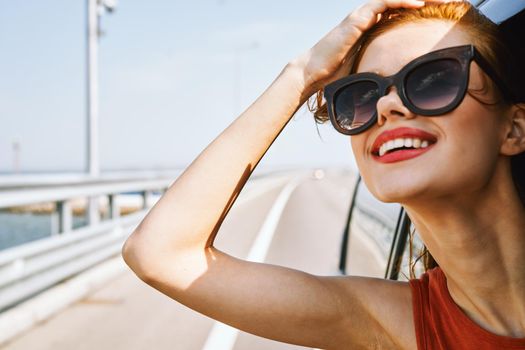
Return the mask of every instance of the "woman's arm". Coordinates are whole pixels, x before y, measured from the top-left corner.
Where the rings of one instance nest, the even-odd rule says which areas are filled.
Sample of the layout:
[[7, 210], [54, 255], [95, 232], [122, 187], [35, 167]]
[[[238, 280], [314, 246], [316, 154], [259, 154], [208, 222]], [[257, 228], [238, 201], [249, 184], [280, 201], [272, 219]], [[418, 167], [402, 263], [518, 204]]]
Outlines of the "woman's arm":
[[194, 310], [248, 332], [276, 340], [315, 347], [332, 348], [344, 341], [348, 344], [366, 342], [371, 333], [381, 329], [374, 313], [366, 306], [370, 301], [366, 280], [358, 278], [320, 277], [282, 267], [243, 261], [218, 250], [213, 245], [214, 238], [228, 212], [257, 164], [297, 110], [312, 94], [327, 83], [340, 77], [348, 71], [345, 59], [359, 36], [377, 20], [377, 15], [389, 7], [419, 7], [423, 3], [413, 0], [372, 0], [359, 8], [347, 17], [311, 49], [287, 65], [276, 79], [256, 101], [230, 125], [190, 164], [149, 212], [123, 246], [123, 256], [126, 262], [141, 279], [160, 291]]

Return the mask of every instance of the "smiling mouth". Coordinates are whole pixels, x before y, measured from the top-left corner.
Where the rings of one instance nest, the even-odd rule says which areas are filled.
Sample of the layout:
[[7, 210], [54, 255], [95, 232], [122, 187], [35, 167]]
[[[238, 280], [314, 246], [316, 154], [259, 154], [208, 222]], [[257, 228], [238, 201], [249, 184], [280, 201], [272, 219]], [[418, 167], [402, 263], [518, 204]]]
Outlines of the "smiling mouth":
[[435, 142], [431, 144], [430, 143], [425, 147], [414, 148], [406, 147], [402, 147], [389, 151], [381, 156], [378, 154], [373, 154], [373, 159], [381, 163], [392, 163], [406, 160], [417, 157], [425, 153], [434, 147]]
[[422, 140], [418, 138], [399, 138], [397, 139], [388, 141], [381, 145], [380, 148], [372, 152], [373, 155], [377, 157], [382, 157], [385, 155], [408, 150], [413, 150], [424, 149], [435, 144], [438, 141], [428, 140]]

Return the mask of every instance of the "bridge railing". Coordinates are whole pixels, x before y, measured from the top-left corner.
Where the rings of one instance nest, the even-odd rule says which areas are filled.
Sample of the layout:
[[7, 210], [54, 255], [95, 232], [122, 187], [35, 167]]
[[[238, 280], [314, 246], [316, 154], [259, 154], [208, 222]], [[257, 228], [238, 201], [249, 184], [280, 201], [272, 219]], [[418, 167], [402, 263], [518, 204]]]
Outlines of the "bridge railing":
[[61, 235], [39, 240], [0, 252], [0, 312], [71, 276], [76, 274], [119, 253], [126, 238], [134, 229], [144, 214], [143, 210], [135, 213], [112, 220], [93, 225], [80, 228]]
[[[87, 180], [58, 185], [36, 185], [13, 189], [14, 186], [4, 186], [0, 192], [0, 209], [45, 203], [54, 203], [56, 210], [52, 215], [58, 218], [58, 228], [51, 237], [38, 240], [0, 251], [0, 312], [5, 309], [49, 287], [118, 253], [124, 241], [148, 210], [148, 198], [155, 192], [164, 192], [177, 177], [171, 176], [166, 178], [134, 179], [129, 178], [92, 181]], [[129, 192], [142, 194], [142, 204], [135, 213], [121, 216], [116, 197]], [[72, 202], [79, 197], [88, 197], [87, 213], [88, 225], [73, 230], [73, 217]], [[101, 221], [100, 203], [103, 196], [109, 199], [109, 219]]]

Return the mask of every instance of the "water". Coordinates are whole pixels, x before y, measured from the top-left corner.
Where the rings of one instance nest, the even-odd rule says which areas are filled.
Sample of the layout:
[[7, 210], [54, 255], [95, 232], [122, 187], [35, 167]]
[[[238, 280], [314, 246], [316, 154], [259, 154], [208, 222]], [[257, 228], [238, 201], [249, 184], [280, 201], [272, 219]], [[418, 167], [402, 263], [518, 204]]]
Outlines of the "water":
[[[15, 213], [2, 209], [0, 212], [0, 251], [26, 243], [51, 236], [53, 232], [53, 226], [56, 227], [58, 218], [56, 213], [54, 219], [52, 213]], [[116, 196], [116, 202], [121, 211], [121, 217], [129, 214], [141, 208], [143, 199], [139, 191]], [[73, 230], [87, 225], [87, 218], [85, 214], [83, 215], [73, 215]], [[162, 193], [154, 191], [148, 198], [148, 206], [151, 207], [160, 197]], [[109, 220], [109, 210], [103, 210], [103, 214], [100, 221]]]
[[[48, 214], [18, 213], [11, 213], [4, 211], [0, 211], [0, 251], [14, 246], [51, 236], [52, 232], [52, 215]], [[86, 225], [87, 221], [86, 216], [73, 216], [73, 228], [77, 228]]]

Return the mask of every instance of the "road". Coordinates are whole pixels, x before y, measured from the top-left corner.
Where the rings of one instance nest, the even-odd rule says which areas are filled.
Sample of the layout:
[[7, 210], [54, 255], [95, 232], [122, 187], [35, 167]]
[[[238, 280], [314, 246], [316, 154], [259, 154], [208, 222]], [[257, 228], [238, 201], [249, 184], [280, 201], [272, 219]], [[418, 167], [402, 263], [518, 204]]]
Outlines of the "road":
[[[86, 298], [72, 305], [52, 318], [21, 335], [0, 349], [7, 350], [25, 350], [30, 349], [47, 350], [140, 349], [201, 350], [210, 338], [210, 333], [216, 322], [180, 304], [143, 283], [130, 270], [125, 272]], [[349, 172], [327, 171], [304, 177], [291, 193], [278, 221], [264, 261], [268, 263], [281, 265], [321, 275], [336, 275], [342, 234], [355, 179]], [[244, 200], [242, 193], [223, 223], [216, 240], [216, 246], [227, 253], [242, 258], [247, 257], [272, 207], [286, 184], [280, 184], [253, 198]], [[233, 331], [226, 329], [218, 333], [229, 333], [233, 346], [212, 345], [213, 350], [286, 350], [307, 348], [277, 342], [239, 331]], [[366, 274], [366, 261], [360, 269], [357, 273]]]

